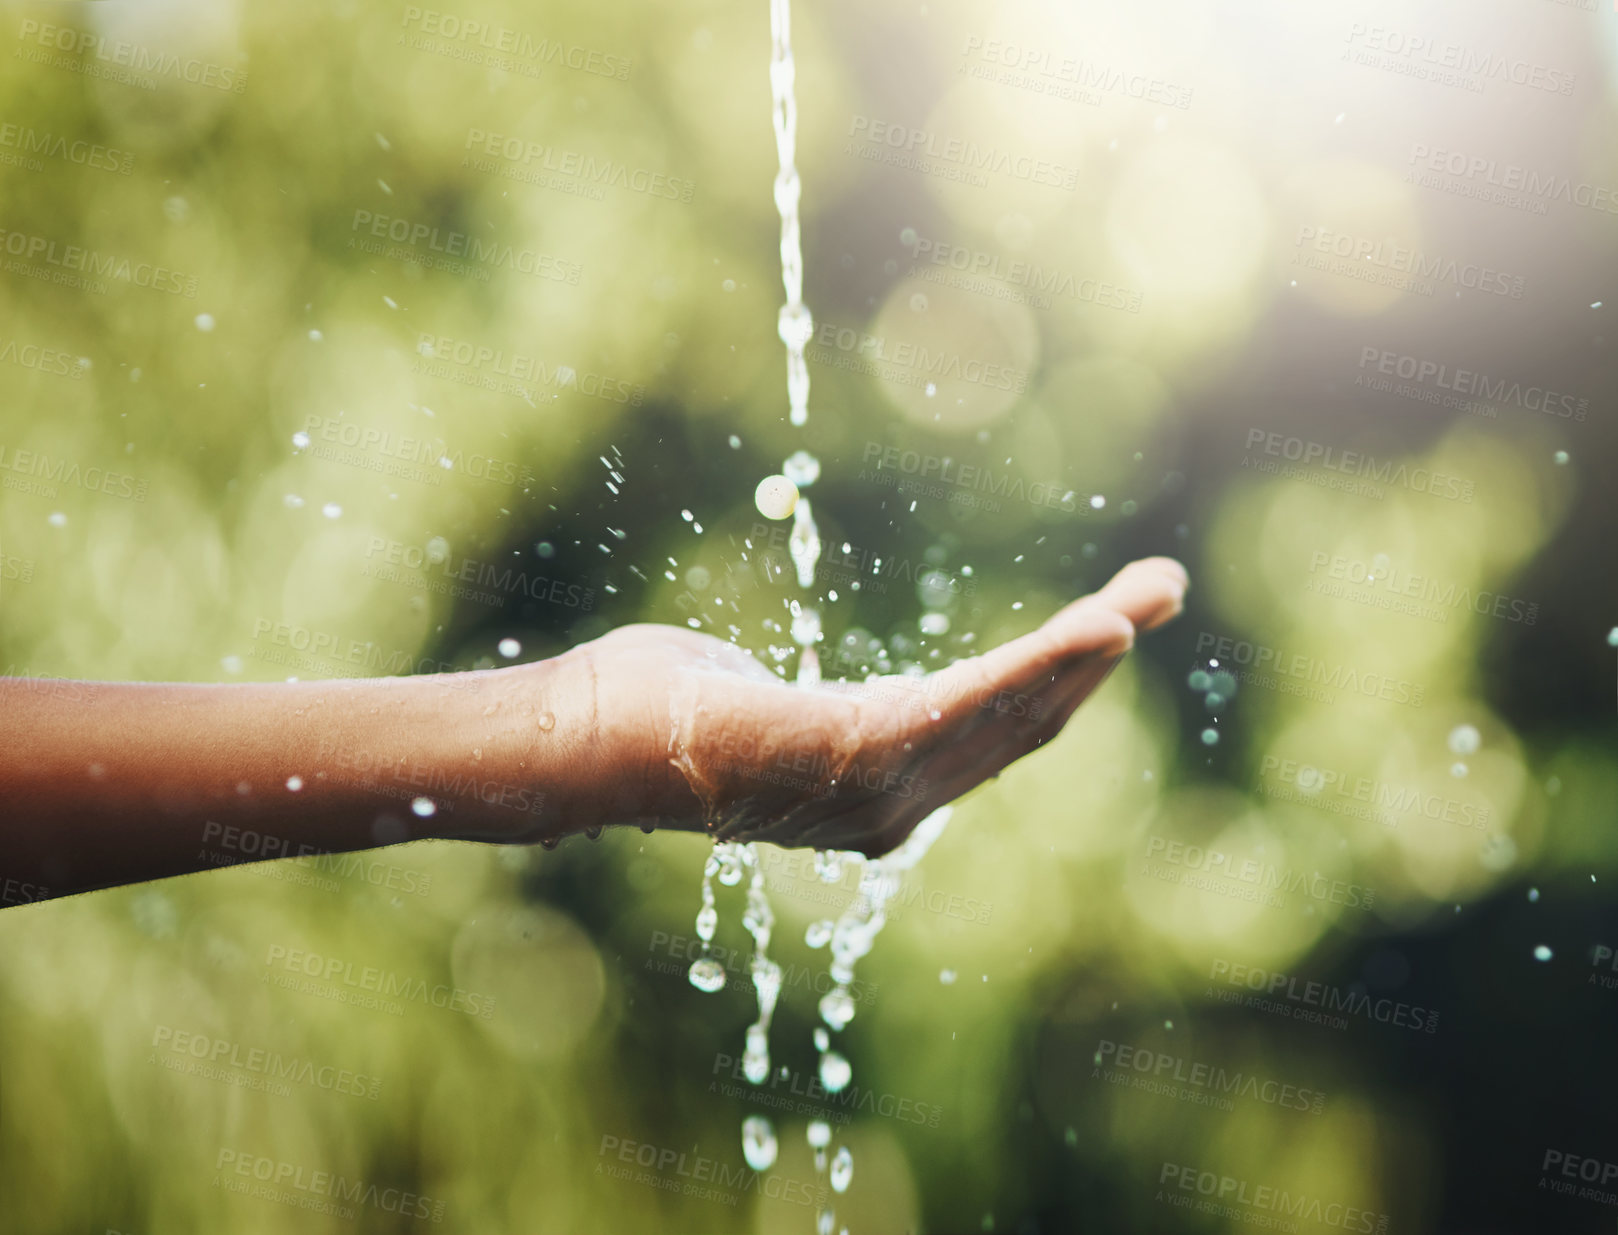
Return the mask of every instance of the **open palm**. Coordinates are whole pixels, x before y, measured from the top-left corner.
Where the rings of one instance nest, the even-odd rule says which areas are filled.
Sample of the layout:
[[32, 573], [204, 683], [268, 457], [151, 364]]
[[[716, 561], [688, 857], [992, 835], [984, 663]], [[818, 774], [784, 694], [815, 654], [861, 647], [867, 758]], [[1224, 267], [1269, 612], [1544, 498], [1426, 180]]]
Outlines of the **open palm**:
[[860, 683], [829, 683], [807, 688], [789, 685], [739, 647], [689, 629], [651, 624], [629, 625], [573, 650], [594, 686], [594, 755], [605, 761], [593, 814], [617, 822], [705, 831], [712, 836], [884, 854], [900, 844], [925, 816], [1049, 741], [1131, 647], [1136, 633], [1160, 625], [1179, 613], [1188, 576], [1172, 558], [1150, 558], [1126, 565], [1102, 590], [1065, 606], [1040, 628], [985, 654], [922, 677], [882, 676]]

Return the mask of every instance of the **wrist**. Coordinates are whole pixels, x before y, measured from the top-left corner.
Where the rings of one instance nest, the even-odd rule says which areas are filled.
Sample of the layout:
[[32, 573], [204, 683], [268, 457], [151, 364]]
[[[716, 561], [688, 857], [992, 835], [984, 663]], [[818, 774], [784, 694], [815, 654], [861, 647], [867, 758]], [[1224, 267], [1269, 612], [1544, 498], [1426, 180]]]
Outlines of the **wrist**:
[[433, 805], [422, 830], [436, 838], [521, 843], [557, 839], [590, 825], [575, 808], [594, 771], [590, 738], [593, 701], [574, 654], [567, 653], [549, 660], [497, 670], [427, 676], [417, 679], [432, 709], [427, 719], [429, 756], [408, 769], [408, 783]]

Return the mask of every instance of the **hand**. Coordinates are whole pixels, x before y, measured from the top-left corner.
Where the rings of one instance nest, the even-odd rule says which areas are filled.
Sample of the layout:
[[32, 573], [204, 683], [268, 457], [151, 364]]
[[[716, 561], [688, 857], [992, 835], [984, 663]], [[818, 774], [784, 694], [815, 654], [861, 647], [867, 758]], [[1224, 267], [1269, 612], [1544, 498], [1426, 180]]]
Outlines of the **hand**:
[[578, 805], [586, 820], [704, 831], [716, 838], [860, 851], [875, 857], [896, 848], [924, 817], [1051, 739], [1131, 647], [1137, 630], [1151, 630], [1179, 614], [1188, 580], [1184, 568], [1170, 558], [1150, 558], [1128, 564], [1101, 591], [1065, 606], [1036, 631], [926, 677], [881, 676], [864, 683], [829, 683], [809, 688], [791, 686], [736, 645], [688, 629], [652, 624], [626, 625], [567, 654], [594, 684], [595, 783]]

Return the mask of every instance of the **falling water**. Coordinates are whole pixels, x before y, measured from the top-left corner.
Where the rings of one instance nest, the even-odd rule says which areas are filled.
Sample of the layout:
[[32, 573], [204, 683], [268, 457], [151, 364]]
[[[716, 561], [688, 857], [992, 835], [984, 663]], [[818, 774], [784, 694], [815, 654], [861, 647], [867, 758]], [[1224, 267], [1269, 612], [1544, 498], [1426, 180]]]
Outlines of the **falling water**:
[[[852, 1080], [852, 1064], [831, 1046], [831, 1033], [843, 1031], [856, 1012], [851, 990], [855, 963], [869, 952], [886, 919], [885, 909], [904, 872], [915, 865], [942, 831], [952, 811], [947, 805], [928, 816], [899, 848], [882, 859], [868, 861], [859, 853], [817, 852], [816, 868], [824, 882], [839, 883], [844, 859], [856, 865], [861, 874], [855, 898], [837, 922], [820, 921], [810, 926], [805, 940], [813, 949], [830, 943], [832, 988], [819, 1003], [822, 1025], [814, 1033], [821, 1082], [830, 1093], [841, 1093]], [[793, 427], [807, 424], [810, 379], [804, 352], [813, 332], [813, 319], [802, 299], [803, 267], [799, 210], [801, 182], [795, 163], [796, 133], [795, 67], [790, 38], [790, 0], [770, 0], [772, 114], [779, 164], [773, 194], [781, 219], [780, 253], [785, 301], [778, 314], [778, 333], [786, 349], [789, 418]], [[751, 1083], [762, 1084], [770, 1074], [768, 1033], [781, 985], [781, 968], [766, 956], [774, 921], [755, 845], [743, 842], [717, 842], [705, 866], [697, 930], [704, 952], [690, 967], [690, 980], [699, 991], [714, 992], [725, 986], [725, 971], [708, 953], [718, 919], [711, 879], [733, 887], [750, 872], [744, 925], [755, 942], [751, 971], [758, 1003], [758, 1019], [747, 1029], [743, 1069]], [[783, 462], [781, 474], [761, 481], [754, 498], [761, 513], [772, 519], [794, 518], [788, 547], [806, 601], [791, 600], [791, 637], [800, 650], [795, 683], [808, 688], [821, 682], [818, 648], [822, 622], [811, 593], [822, 546], [810, 501], [801, 493], [818, 479], [821, 464], [810, 452], [800, 449]], [[775, 1162], [776, 1144], [772, 1125], [764, 1116], [752, 1115], [742, 1125], [744, 1156], [755, 1169], [766, 1169]], [[829, 1181], [835, 1194], [845, 1192], [853, 1176], [853, 1157], [847, 1146], [839, 1146], [830, 1160]], [[818, 1173], [825, 1174], [832, 1129], [818, 1119], [807, 1130]], [[818, 1235], [830, 1235], [836, 1221], [831, 1208], [817, 1212]]]

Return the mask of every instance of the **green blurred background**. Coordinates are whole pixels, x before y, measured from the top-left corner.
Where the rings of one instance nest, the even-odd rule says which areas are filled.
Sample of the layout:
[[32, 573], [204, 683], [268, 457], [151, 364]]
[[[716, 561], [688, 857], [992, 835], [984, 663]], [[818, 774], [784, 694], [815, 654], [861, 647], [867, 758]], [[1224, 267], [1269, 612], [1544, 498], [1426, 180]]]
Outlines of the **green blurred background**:
[[[693, 624], [782, 662], [792, 573], [760, 534], [752, 487], [800, 447], [817, 455], [827, 662], [837, 674], [934, 667], [1024, 632], [1135, 555], [1171, 552], [1193, 571], [1188, 613], [1142, 645], [1052, 746], [966, 799], [860, 970], [849, 1093], [814, 1093], [811, 1032], [826, 959], [802, 935], [853, 895], [854, 871], [824, 885], [801, 853], [766, 851], [787, 984], [771, 1041], [782, 1076], [759, 1099], [734, 1068], [752, 1012], [738, 890], [718, 889], [731, 985], [707, 997], [686, 982], [704, 841], [624, 830], [548, 852], [420, 842], [362, 856], [249, 865], [0, 914], [0, 1224], [17, 1231], [810, 1232], [817, 1212], [805, 1123], [832, 1117], [856, 1161], [836, 1222], [854, 1232], [1245, 1230], [1273, 1208], [1196, 1211], [1198, 1171], [1321, 1201], [1295, 1230], [1610, 1230], [1611, 1205], [1542, 1187], [1548, 1151], [1618, 1162], [1601, 1086], [1611, 1075], [1614, 811], [1613, 347], [1618, 220], [1592, 190], [1618, 183], [1613, 13], [1539, 0], [1456, 5], [812, 3], [794, 13], [812, 391], [807, 428], [786, 425], [767, 4], [172, 3], [6, 5], [0, 37], [0, 652], [7, 674], [124, 680], [261, 681], [482, 667], [549, 655], [631, 620]], [[769, 1113], [783, 1149], [764, 1177], [742, 1166], [740, 1123]], [[420, 997], [366, 1007], [365, 970], [389, 973]], [[1513, 164], [1593, 192], [1490, 187]], [[344, 1213], [307, 1208], [336, 1175], [365, 1187]], [[1399, 284], [1396, 246], [1428, 255], [1431, 280]], [[208, 837], [199, 848], [221, 866], [252, 856]], [[1255, 1080], [1209, 1102], [1211, 1071]], [[1308, 1022], [1329, 989], [1342, 1024]]]

